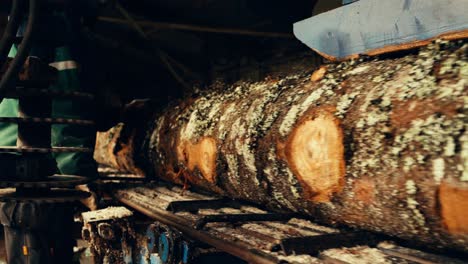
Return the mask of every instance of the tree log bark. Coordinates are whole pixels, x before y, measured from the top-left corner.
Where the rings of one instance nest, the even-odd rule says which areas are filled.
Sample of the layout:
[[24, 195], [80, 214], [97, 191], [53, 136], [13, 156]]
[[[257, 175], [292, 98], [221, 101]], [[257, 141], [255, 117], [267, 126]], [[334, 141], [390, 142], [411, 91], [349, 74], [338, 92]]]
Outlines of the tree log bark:
[[127, 128], [148, 131], [143, 144], [133, 145], [123, 142], [132, 150], [118, 156], [113, 148], [110, 152], [120, 160], [145, 160], [149, 167], [125, 169], [153, 174], [163, 179], [180, 184], [188, 184], [230, 197], [251, 201], [274, 209], [300, 212], [327, 224], [341, 224], [379, 232], [436, 246], [468, 251], [468, 133], [466, 121], [468, 105], [468, 78], [467, 45], [463, 42], [438, 42], [420, 50], [419, 54], [412, 54], [397, 58], [352, 61], [324, 66], [311, 76], [307, 73], [291, 74], [282, 79], [274, 79], [252, 84], [240, 83], [222, 91], [215, 90], [172, 106], [156, 116], [149, 126]]

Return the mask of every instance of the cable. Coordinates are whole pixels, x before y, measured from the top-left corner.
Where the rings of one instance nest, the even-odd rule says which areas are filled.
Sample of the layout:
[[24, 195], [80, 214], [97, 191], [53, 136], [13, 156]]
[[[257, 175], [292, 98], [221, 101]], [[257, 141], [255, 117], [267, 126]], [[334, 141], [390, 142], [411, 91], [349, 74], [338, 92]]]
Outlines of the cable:
[[13, 0], [12, 6], [8, 22], [1, 40], [0, 41], [0, 64], [5, 64], [6, 60], [9, 50], [13, 44], [13, 41], [15, 37], [20, 24], [21, 18], [21, 9], [23, 0]]
[[32, 41], [34, 33], [37, 23], [39, 12], [39, 0], [29, 0], [29, 12], [28, 21], [23, 39], [18, 49], [17, 54], [13, 60], [3, 76], [0, 82], [0, 94], [5, 92], [9, 87], [11, 83], [18, 73], [23, 65], [28, 55], [31, 48]]

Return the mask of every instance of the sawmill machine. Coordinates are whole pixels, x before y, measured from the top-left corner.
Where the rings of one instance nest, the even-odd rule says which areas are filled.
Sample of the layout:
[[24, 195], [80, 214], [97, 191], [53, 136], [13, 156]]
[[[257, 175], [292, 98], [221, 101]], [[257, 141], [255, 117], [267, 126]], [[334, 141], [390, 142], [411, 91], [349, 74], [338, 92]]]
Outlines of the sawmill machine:
[[[231, 10], [235, 4], [224, 6], [213, 1], [110, 1], [111, 9], [96, 18], [97, 7], [108, 1], [83, 1], [78, 5], [94, 17], [81, 25], [92, 46], [104, 47], [92, 70], [106, 69], [96, 81], [96, 93], [50, 89], [58, 80], [58, 69], [78, 69], [72, 64], [45, 64], [36, 59], [36, 43], [50, 37], [38, 21], [74, 1], [13, 0], [0, 46], [1, 79], [0, 98], [18, 99], [18, 117], [0, 117], [0, 123], [17, 123], [17, 145], [0, 147], [2, 168], [0, 206], [0, 220], [4, 228], [8, 263], [72, 263], [73, 225], [80, 225], [82, 240], [87, 242], [83, 249], [96, 263], [231, 263], [465, 263], [468, 258], [466, 177], [466, 123], [461, 116], [466, 114], [461, 101], [466, 100], [468, 9], [467, 0], [398, 0], [388, 1], [366, 0], [319, 1], [290, 8], [301, 15], [281, 17], [293, 33], [258, 29], [265, 25], [275, 28], [271, 16], [246, 29], [187, 24], [190, 19], [205, 22], [202, 16], [188, 12], [189, 7], [215, 5], [209, 14], [221, 24], [234, 17], [217, 10]], [[122, 121], [107, 132], [98, 134], [95, 156], [101, 167], [92, 191], [100, 198], [96, 206], [108, 208], [83, 213], [72, 222], [79, 208], [77, 201], [88, 198], [92, 193], [75, 190], [75, 186], [90, 183], [90, 175], [59, 175], [50, 165], [50, 154], [94, 151], [92, 146], [52, 146], [51, 125], [70, 125], [102, 130], [118, 121]], [[53, 105], [57, 100], [96, 112], [93, 118], [52, 117]], [[140, 18], [151, 16], [155, 6], [160, 8], [158, 15], [165, 19], [178, 12], [183, 23], [144, 21]], [[239, 13], [249, 10], [264, 10], [269, 1], [242, 4]], [[277, 15], [282, 11], [280, 1], [271, 1]], [[398, 117], [389, 117], [382, 112], [398, 113]], [[231, 36], [253, 38], [245, 41]], [[13, 45], [17, 54], [8, 54]], [[420, 139], [413, 146], [412, 137]], [[256, 15], [245, 14], [246, 20]]]
[[[153, 224], [140, 226], [134, 237], [124, 229], [133, 221], [131, 213], [120, 208], [107, 208], [121, 213], [113, 219], [92, 214], [84, 216], [86, 237], [98, 253], [103, 246], [99, 238], [99, 224], [123, 235], [125, 243], [113, 238], [116, 252], [125, 252], [125, 256], [144, 263], [189, 263], [212, 250], [228, 253], [250, 263], [463, 263], [466, 259], [466, 187], [464, 149], [466, 145], [466, 73], [466, 54], [467, 6], [464, 1], [383, 1], [362, 0], [341, 2], [345, 6], [323, 13], [317, 9], [327, 1], [318, 2], [314, 16], [294, 24], [294, 36], [326, 61], [316, 60], [318, 56], [292, 57], [240, 70], [230, 84], [229, 76], [213, 87], [192, 95], [159, 111], [150, 99], [132, 118], [98, 137], [96, 160], [124, 173], [107, 168], [106, 174], [116, 180], [121, 176], [141, 176], [156, 180], [156, 184], [112, 185], [106, 192], [122, 204], [154, 220]], [[267, 78], [252, 76], [259, 69], [268, 72]], [[135, 25], [152, 25], [135, 19]], [[136, 123], [137, 115], [146, 121]], [[103, 253], [100, 257], [111, 257]]]

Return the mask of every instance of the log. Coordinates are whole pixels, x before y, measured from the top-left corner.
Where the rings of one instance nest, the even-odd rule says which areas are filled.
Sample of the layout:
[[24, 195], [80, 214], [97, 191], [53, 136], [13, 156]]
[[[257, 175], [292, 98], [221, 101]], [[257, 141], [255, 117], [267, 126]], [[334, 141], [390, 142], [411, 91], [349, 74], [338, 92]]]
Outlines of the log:
[[128, 164], [128, 160], [145, 160], [146, 167], [128, 169], [173, 182], [207, 190], [225, 196], [254, 202], [272, 209], [299, 212], [323, 223], [349, 226], [383, 233], [433, 246], [468, 251], [468, 133], [466, 121], [468, 105], [467, 89], [468, 79], [467, 45], [464, 41], [452, 42], [439, 41], [420, 50], [418, 54], [407, 54], [392, 58], [354, 60], [324, 66], [313, 74], [307, 69], [303, 72], [288, 74], [285, 78], [269, 79], [259, 83], [238, 83], [232, 87], [208, 92], [201, 96], [184, 100], [155, 115], [149, 125], [128, 127], [127, 130], [146, 130], [146, 138], [132, 141], [145, 143], [136, 145], [121, 143], [131, 149], [121, 155], [113, 150], [107, 152], [117, 155], [116, 159]]

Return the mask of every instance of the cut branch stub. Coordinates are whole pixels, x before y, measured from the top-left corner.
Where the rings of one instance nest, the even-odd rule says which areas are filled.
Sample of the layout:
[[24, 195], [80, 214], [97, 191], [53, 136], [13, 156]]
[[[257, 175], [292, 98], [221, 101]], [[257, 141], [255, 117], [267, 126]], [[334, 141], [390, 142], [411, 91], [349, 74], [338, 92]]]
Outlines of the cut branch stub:
[[187, 167], [190, 172], [194, 172], [195, 168], [199, 170], [204, 179], [211, 183], [215, 183], [216, 169], [216, 161], [217, 153], [216, 140], [210, 137], [204, 137], [194, 144], [189, 141], [185, 140], [180, 143], [178, 149], [178, 160]]
[[338, 192], [342, 189], [344, 182], [345, 170], [343, 137], [343, 133], [338, 119], [334, 115], [331, 108], [324, 108], [320, 109], [315, 109], [313, 113], [308, 114], [296, 127], [292, 132], [287, 141], [285, 152], [286, 159], [290, 168], [299, 179], [305, 191], [307, 198], [316, 202], [322, 202], [329, 201], [332, 194]]
[[440, 185], [439, 190], [439, 201], [441, 209], [441, 216], [443, 220], [445, 226], [449, 233], [454, 234], [468, 234], [468, 184], [452, 183], [454, 182], [445, 181]]

